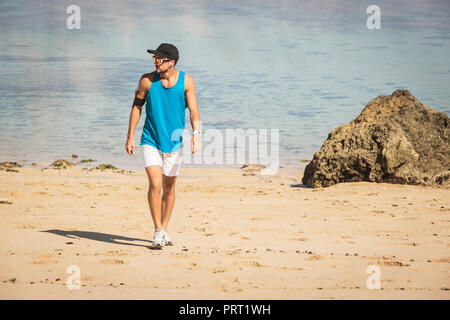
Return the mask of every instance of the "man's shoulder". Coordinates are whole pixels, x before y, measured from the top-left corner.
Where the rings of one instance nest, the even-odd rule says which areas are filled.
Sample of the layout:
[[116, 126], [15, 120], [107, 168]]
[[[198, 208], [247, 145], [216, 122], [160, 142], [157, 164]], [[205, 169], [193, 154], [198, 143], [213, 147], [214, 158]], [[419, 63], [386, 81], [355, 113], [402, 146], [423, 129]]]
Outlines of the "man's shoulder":
[[194, 80], [192, 76], [186, 73], [184, 73], [184, 79], [185, 85], [189, 87], [193, 85], [194, 84]]
[[193, 77], [187, 73], [185, 72], [183, 72], [185, 77], [185, 79], [190, 80], [188, 81], [193, 81]]
[[146, 73], [141, 76], [140, 80], [144, 82], [151, 82], [149, 83], [153, 82], [154, 74], [155, 76], [155, 71], [154, 71], [150, 73]]

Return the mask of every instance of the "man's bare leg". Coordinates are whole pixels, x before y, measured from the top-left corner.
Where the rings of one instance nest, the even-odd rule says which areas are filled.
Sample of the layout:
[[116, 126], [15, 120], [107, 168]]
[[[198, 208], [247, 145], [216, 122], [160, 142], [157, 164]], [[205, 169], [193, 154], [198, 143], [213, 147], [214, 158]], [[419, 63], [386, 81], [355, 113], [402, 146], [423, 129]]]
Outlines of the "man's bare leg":
[[162, 181], [163, 193], [162, 200], [161, 221], [161, 225], [163, 229], [167, 229], [172, 212], [174, 207], [175, 197], [175, 184], [177, 176], [172, 176], [174, 177], [162, 175]]
[[162, 229], [161, 218], [161, 199], [162, 175], [161, 166], [157, 165], [153, 166], [148, 166], [145, 168], [148, 176], [149, 181], [148, 200], [149, 205], [155, 229], [156, 230]]

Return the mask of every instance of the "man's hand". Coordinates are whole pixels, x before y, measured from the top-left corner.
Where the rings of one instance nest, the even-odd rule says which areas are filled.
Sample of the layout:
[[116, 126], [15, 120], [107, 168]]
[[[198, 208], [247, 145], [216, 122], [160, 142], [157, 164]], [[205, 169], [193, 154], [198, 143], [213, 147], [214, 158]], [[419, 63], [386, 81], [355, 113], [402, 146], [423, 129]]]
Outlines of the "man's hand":
[[192, 136], [191, 143], [191, 150], [192, 154], [200, 150], [201, 146], [201, 138], [199, 134], [195, 134]]
[[134, 138], [129, 138], [127, 141], [127, 142], [125, 147], [127, 152], [131, 157], [134, 153], [135, 151], [135, 145]]

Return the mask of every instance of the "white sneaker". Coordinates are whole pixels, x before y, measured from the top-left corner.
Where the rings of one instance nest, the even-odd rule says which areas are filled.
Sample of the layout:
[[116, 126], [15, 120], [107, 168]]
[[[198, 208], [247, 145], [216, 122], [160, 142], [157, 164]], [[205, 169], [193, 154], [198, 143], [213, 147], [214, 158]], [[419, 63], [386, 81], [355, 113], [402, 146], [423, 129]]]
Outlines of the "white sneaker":
[[163, 240], [167, 246], [172, 246], [173, 244], [173, 242], [171, 238], [170, 238], [167, 230], [163, 230], [164, 232], [163, 236]]
[[154, 234], [154, 240], [153, 238], [151, 249], [162, 249], [163, 246], [164, 248], [165, 243], [164, 238], [164, 234], [165, 234], [164, 230], [156, 230]]

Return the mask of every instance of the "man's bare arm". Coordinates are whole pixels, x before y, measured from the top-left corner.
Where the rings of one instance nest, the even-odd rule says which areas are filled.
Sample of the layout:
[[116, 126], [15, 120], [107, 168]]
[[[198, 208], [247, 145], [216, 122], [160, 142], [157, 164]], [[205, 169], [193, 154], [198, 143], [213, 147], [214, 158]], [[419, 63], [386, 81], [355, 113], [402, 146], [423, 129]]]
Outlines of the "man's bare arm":
[[187, 79], [186, 88], [186, 99], [188, 107], [190, 111], [190, 117], [192, 129], [195, 131], [200, 129], [200, 115], [199, 111], [198, 106], [195, 89], [195, 85], [194, 81], [192, 77], [188, 75], [186, 75]]
[[[190, 111], [190, 119], [192, 128], [194, 131], [200, 131], [200, 115], [196, 96], [195, 91], [195, 85], [194, 81], [192, 77], [186, 74], [186, 90], [185, 94], [187, 105]], [[201, 141], [200, 134], [194, 133], [191, 143], [191, 149], [192, 153], [197, 152], [201, 147]]]
[[144, 100], [148, 92], [149, 84], [149, 79], [144, 75], [140, 79], [133, 103], [132, 109], [130, 113], [129, 126], [127, 137], [126, 150], [129, 155], [133, 155], [135, 150], [134, 135], [135, 130], [140, 118], [142, 110], [142, 101], [139, 100]]

